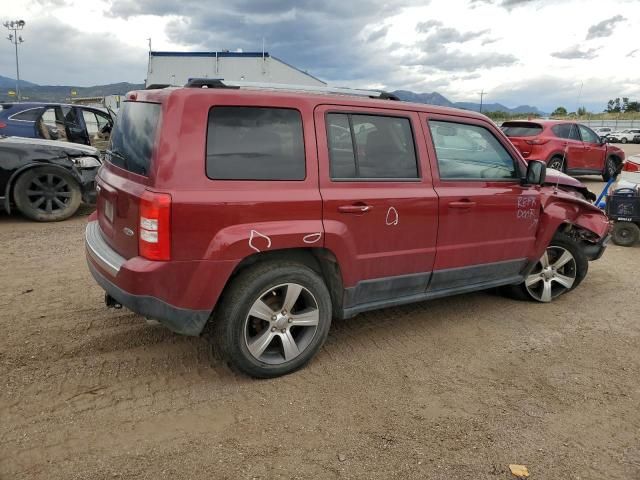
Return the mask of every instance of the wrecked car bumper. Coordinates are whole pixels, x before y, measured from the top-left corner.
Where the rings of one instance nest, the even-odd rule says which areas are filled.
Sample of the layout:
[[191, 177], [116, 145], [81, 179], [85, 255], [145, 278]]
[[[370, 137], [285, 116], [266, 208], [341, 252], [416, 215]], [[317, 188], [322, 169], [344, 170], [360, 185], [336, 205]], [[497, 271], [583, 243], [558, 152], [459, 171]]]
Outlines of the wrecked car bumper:
[[598, 242], [594, 244], [586, 245], [583, 249], [589, 261], [593, 261], [597, 260], [601, 258], [611, 238], [611, 234], [607, 234]]
[[96, 203], [97, 196], [96, 189], [96, 180], [95, 180], [99, 167], [90, 168], [78, 169], [80, 183], [82, 191], [82, 199], [84, 203], [92, 204]]

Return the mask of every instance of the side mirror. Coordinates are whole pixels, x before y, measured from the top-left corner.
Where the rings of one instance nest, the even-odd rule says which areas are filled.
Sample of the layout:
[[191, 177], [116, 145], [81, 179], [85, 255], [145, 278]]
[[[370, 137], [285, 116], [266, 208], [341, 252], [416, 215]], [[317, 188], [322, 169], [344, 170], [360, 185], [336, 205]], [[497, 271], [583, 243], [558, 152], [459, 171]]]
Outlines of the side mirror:
[[607, 138], [605, 136], [601, 136], [600, 139], [600, 144], [606, 144], [607, 142]]
[[540, 185], [544, 184], [546, 177], [546, 165], [544, 162], [536, 160], [530, 160], [527, 166], [526, 176], [523, 180], [524, 185]]

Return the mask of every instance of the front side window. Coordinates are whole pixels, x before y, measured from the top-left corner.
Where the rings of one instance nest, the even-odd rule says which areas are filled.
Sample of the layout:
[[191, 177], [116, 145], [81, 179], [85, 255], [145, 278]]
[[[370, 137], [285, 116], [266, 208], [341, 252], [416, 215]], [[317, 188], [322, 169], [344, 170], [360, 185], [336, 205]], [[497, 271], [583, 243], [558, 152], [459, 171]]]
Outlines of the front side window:
[[327, 130], [330, 159], [330, 171], [332, 179], [415, 179], [419, 177], [413, 135], [409, 118], [387, 116], [356, 114], [330, 113], [327, 117]]
[[515, 179], [519, 177], [515, 162], [507, 151], [493, 135], [486, 128], [474, 125], [439, 121], [428, 121], [437, 157], [440, 179], [485, 179], [492, 180]]
[[206, 153], [206, 173], [209, 178], [224, 180], [304, 180], [306, 172], [302, 121], [300, 111], [282, 108], [248, 107], [225, 107], [213, 107], [209, 112]]
[[573, 124], [559, 124], [552, 127], [552, 131], [554, 135], [560, 138], [569, 139], [578, 141], [582, 141], [578, 131], [577, 125]]
[[596, 134], [590, 129], [582, 125], [579, 125], [580, 132], [583, 140], [584, 142], [597, 144], [600, 143], [600, 139], [597, 134]]

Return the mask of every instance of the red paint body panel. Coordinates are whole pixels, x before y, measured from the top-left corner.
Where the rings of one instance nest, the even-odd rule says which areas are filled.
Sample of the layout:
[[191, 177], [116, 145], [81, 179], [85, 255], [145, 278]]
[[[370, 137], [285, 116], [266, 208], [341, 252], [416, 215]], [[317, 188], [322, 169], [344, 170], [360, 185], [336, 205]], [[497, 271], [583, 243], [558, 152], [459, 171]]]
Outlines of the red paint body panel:
[[[522, 186], [519, 181], [441, 181], [427, 119], [447, 119], [481, 126], [490, 130], [525, 172], [526, 164], [515, 148], [487, 117], [470, 112], [409, 103], [314, 94], [214, 89], [173, 88], [136, 92], [137, 101], [162, 103], [161, 118], [148, 177], [138, 176], [106, 162], [100, 172], [97, 216], [105, 242], [126, 261], [114, 276], [89, 257], [98, 271], [121, 289], [132, 294], [150, 296], [177, 307], [195, 310], [212, 310], [235, 268], [245, 259], [262, 252], [296, 248], [326, 248], [337, 260], [345, 289], [363, 281], [521, 259], [537, 260], [559, 226], [569, 221], [602, 237], [609, 231], [605, 216], [598, 210], [564, 192], [554, 194], [552, 187]], [[209, 109], [221, 106], [266, 106], [297, 109], [302, 116], [306, 161], [306, 177], [300, 181], [251, 181], [209, 180], [204, 170]], [[339, 111], [408, 117], [413, 131], [420, 178], [413, 181], [332, 181], [330, 177], [325, 113]], [[146, 189], [171, 195], [171, 260], [151, 262], [138, 256], [139, 200]], [[574, 180], [561, 179], [563, 184], [577, 182], [575, 189], [583, 185]], [[365, 206], [366, 212], [353, 210]]]

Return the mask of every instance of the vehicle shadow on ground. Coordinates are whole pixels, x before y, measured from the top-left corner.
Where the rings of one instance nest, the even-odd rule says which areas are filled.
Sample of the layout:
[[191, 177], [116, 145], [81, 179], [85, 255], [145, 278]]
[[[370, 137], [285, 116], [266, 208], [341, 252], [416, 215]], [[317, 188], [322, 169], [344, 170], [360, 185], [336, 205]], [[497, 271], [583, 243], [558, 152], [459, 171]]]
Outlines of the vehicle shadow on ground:
[[[37, 225], [38, 223], [45, 225], [50, 222], [37, 222], [26, 218], [19, 212], [14, 207], [9, 215], [2, 207], [0, 210], [0, 225], [5, 224], [30, 224]], [[82, 204], [74, 215], [68, 219], [61, 222], [67, 222], [78, 218], [87, 217], [95, 210], [95, 205], [86, 204]]]

